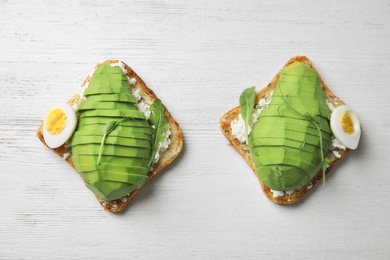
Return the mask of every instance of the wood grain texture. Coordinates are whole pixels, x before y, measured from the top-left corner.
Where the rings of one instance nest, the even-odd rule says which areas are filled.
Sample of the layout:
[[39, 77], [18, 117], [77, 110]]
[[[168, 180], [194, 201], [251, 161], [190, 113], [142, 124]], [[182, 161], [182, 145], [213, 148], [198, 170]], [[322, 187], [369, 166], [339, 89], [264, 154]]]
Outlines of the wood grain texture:
[[[389, 182], [390, 105], [388, 101], [390, 76], [390, 1], [289, 1], [267, 2], [250, 0], [204, 1], [24, 1], [0, 0], [0, 175], [0, 259], [228, 259], [283, 259], [389, 259], [390, 211], [386, 198], [390, 197]], [[186, 144], [181, 157], [168, 169], [142, 189], [132, 204], [124, 213], [116, 215], [105, 212], [71, 167], [41, 144], [34, 134], [50, 107], [71, 97], [94, 65], [106, 59], [121, 59], [131, 66], [164, 103], [181, 126]], [[344, 161], [333, 170], [324, 187], [320, 185], [301, 204], [290, 206], [280, 206], [268, 201], [259, 188], [257, 179], [241, 157], [230, 147], [218, 128], [219, 118], [227, 110], [238, 105], [238, 99], [242, 90], [250, 86], [264, 87], [286, 60], [295, 55], [305, 55], [313, 61], [329, 87], [356, 111], [362, 122], [364, 131], [359, 149], [351, 152]]]

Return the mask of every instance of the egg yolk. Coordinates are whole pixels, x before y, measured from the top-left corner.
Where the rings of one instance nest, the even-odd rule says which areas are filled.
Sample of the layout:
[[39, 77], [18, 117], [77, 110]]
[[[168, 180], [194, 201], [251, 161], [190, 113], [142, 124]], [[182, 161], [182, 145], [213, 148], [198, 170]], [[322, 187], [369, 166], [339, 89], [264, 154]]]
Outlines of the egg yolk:
[[349, 111], [347, 111], [343, 113], [341, 117], [341, 124], [344, 132], [345, 132], [350, 135], [354, 133], [354, 126], [351, 118], [348, 112]]
[[66, 125], [67, 117], [63, 110], [62, 110], [58, 108], [53, 108], [48, 114], [45, 121], [46, 122], [45, 126], [48, 132], [53, 135], [61, 133], [65, 126]]

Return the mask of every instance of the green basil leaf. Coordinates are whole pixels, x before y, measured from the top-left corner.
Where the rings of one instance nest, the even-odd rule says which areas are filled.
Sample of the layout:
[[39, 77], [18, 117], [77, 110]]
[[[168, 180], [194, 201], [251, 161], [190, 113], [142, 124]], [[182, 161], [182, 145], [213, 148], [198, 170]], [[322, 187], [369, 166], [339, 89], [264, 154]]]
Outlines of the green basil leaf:
[[243, 119], [245, 123], [245, 133], [247, 145], [248, 143], [248, 128], [252, 114], [255, 104], [256, 98], [256, 94], [255, 87], [252, 87], [245, 89], [240, 96], [239, 102], [240, 106], [240, 112]]
[[155, 133], [154, 131], [153, 146], [153, 151], [151, 159], [149, 165], [151, 166], [153, 162], [159, 147], [160, 142], [161, 142], [166, 138], [165, 133], [167, 130], [169, 125], [168, 122], [168, 118], [165, 114], [165, 110], [160, 99], [156, 99], [152, 104], [150, 107], [151, 109], [150, 119], [154, 127]]

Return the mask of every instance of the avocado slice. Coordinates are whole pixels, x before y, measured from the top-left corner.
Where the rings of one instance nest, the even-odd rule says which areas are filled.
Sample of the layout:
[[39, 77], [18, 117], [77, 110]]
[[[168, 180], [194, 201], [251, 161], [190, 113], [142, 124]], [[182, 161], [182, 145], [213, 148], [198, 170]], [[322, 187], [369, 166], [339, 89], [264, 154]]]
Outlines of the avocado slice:
[[[288, 98], [295, 98], [300, 102], [305, 102], [306, 104], [310, 104], [314, 106], [319, 106], [324, 108], [328, 108], [325, 102], [325, 99], [323, 93], [321, 92], [314, 91], [310, 91], [310, 87], [303, 87], [299, 85], [291, 83], [287, 83], [285, 84], [281, 84], [279, 89], [274, 90], [274, 91], [272, 96], [276, 96], [287, 99]], [[297, 104], [293, 102], [283, 102], [284, 100], [283, 99], [281, 103], [287, 103], [291, 106], [293, 106]], [[314, 99], [323, 100], [324, 102], [319, 103], [318, 104], [316, 100], [312, 100]], [[292, 91], [289, 89], [293, 88], [294, 90]], [[271, 102], [274, 103], [277, 101]], [[288, 95], [285, 94], [288, 93]]]
[[95, 71], [91, 78], [88, 88], [84, 91], [84, 96], [88, 97], [90, 95], [102, 94], [121, 93], [130, 93], [130, 90], [128, 80], [119, 67], [111, 67], [108, 63], [103, 64], [97, 69]]
[[[317, 168], [321, 161], [317, 162], [313, 162], [306, 160], [308, 157], [307, 153], [300, 151], [302, 150], [294, 149], [297, 151], [293, 152], [294, 148], [286, 148], [278, 147], [268, 148], [258, 147], [258, 151], [266, 152], [266, 154], [263, 153], [261, 157], [256, 157], [256, 164], [265, 166], [270, 165], [285, 165], [294, 166], [308, 173], [312, 171]], [[286, 151], [285, 149], [289, 149], [291, 151]], [[302, 155], [304, 157], [298, 157]]]
[[299, 62], [295, 62], [291, 64], [290, 64], [282, 69], [281, 74], [282, 75], [301, 76], [299, 77], [306, 78], [313, 78], [317, 79], [318, 78], [318, 74], [311, 68], [306, 64]]
[[[136, 147], [152, 149], [152, 146], [151, 141], [147, 140], [138, 139], [130, 138], [115, 136], [108, 135], [103, 143], [108, 144], [114, 145], [116, 144], [121, 146]], [[82, 145], [87, 144], [101, 144], [102, 140], [102, 136], [98, 136], [96, 135], [90, 136], [86, 135], [76, 139], [71, 142], [72, 146]]]
[[[115, 121], [114, 119], [114, 122], [118, 122], [118, 125], [111, 131], [109, 135], [113, 134], [116, 135], [116, 133], [122, 133], [121, 137], [122, 136], [126, 137], [127, 132], [131, 138], [132, 137], [131, 133], [142, 133], [149, 136], [153, 135], [154, 131], [152, 130], [154, 129], [149, 126], [145, 127], [135, 127], [123, 125], [121, 124], [125, 121]], [[101, 134], [102, 131], [105, 126], [106, 125], [91, 125], [88, 129], [87, 131], [80, 129], [82, 130], [76, 130], [82, 132], [86, 132], [86, 135], [90, 134], [94, 135], [95, 134]]]
[[282, 72], [280, 75], [278, 82], [278, 84], [291, 83], [307, 85], [311, 85], [320, 83], [319, 78], [316, 76], [299, 76], [288, 74]]
[[[259, 177], [267, 187], [276, 187], [274, 186], [280, 187], [279, 190], [291, 190], [298, 189], [304, 185], [311, 180], [312, 176], [302, 169], [287, 165], [271, 165], [259, 168]], [[317, 173], [318, 171], [313, 170]]]
[[[295, 130], [299, 132], [306, 131], [313, 135], [317, 135], [318, 137], [319, 133], [317, 127], [310, 121], [299, 119], [284, 117], [282, 117], [278, 119], [278, 124], [274, 127], [285, 127], [289, 129], [290, 130]], [[271, 128], [270, 131], [272, 131], [273, 127], [272, 125], [274, 118], [270, 117], [262, 117], [258, 119], [259, 123], [262, 127], [268, 127], [263, 130]], [[330, 139], [333, 134], [330, 128], [325, 128], [320, 130], [323, 137], [324, 138]]]
[[[108, 155], [102, 155], [102, 160], [101, 164], [104, 163], [108, 163], [117, 164], [125, 166], [132, 166], [147, 167], [150, 160], [150, 158], [127, 157], [123, 157]], [[97, 164], [98, 155], [76, 155], [73, 160], [73, 156], [72, 159], [77, 168], [76, 163], [77, 165], [86, 164]]]
[[131, 103], [121, 102], [94, 102], [90, 101], [88, 102], [84, 102], [80, 104], [77, 110], [79, 112], [86, 110], [96, 110], [94, 109], [103, 110], [123, 110], [130, 109], [134, 110], [136, 109], [135, 105]]
[[101, 86], [93, 90], [89, 87], [85, 90], [84, 95], [87, 98], [92, 95], [103, 94], [112, 94], [117, 93], [115, 94], [124, 93], [130, 93], [130, 91], [128, 87], [118, 86], [113, 87], [115, 86], [110, 87], [106, 86]]
[[304, 115], [307, 113], [317, 115], [315, 114], [319, 114], [324, 117], [328, 119], [330, 118], [330, 111], [327, 105], [325, 104], [322, 106], [315, 105], [307, 99], [300, 97], [291, 96], [285, 97], [278, 95], [273, 95], [272, 98], [274, 101], [271, 105], [278, 106], [285, 105], [288, 103], [294, 103], [294, 109], [295, 109], [299, 112]]
[[[118, 120], [118, 118], [104, 117], [95, 116], [93, 117], [88, 117], [80, 119], [77, 125], [79, 128], [83, 127], [87, 125], [92, 125], [92, 127], [101, 127], [101, 130], [108, 123], [112, 121]], [[135, 128], [142, 127], [150, 128], [148, 121], [140, 119], [127, 119], [129, 120], [125, 120], [120, 123], [121, 126], [127, 126]]]
[[[137, 139], [142, 140], [151, 141], [151, 137], [149, 134], [134, 132], [119, 132], [114, 130], [106, 137], [119, 137]], [[76, 140], [79, 138], [83, 138], [86, 136], [96, 136], [102, 138], [101, 131], [95, 131], [91, 130], [91, 132], [86, 131], [84, 130], [80, 130], [73, 133], [74, 138], [72, 140], [72, 144], [73, 142], [76, 144], [83, 141]]]
[[89, 184], [95, 183], [101, 181], [110, 181], [135, 185], [140, 188], [145, 182], [148, 178], [148, 176], [147, 175], [143, 175], [123, 172], [113, 171], [93, 171], [89, 172], [83, 173], [83, 176], [87, 183], [91, 183]]
[[109, 93], [111, 94], [107, 94], [91, 95], [85, 98], [89, 102], [123, 102], [136, 104], [137, 102], [137, 100], [133, 94], [129, 93]]
[[[131, 147], [115, 145], [105, 144], [102, 149], [102, 155], [108, 155], [120, 157], [125, 157], [146, 158], [150, 158], [151, 149], [147, 148]], [[85, 144], [83, 145], [77, 145], [72, 147], [72, 152], [73, 152], [79, 155], [99, 155], [100, 149], [100, 144]]]
[[[273, 109], [265, 109], [260, 113], [260, 117], [271, 117], [274, 119], [267, 119], [275, 121], [274, 120], [278, 121], [278, 118], [284, 117], [286, 118], [299, 119], [305, 121], [311, 120], [310, 119], [310, 117], [308, 117], [298, 114], [294, 111], [292, 111], [288, 109], [283, 106], [276, 108], [278, 107], [269, 106], [269, 108], [275, 108]], [[315, 115], [317, 116], [314, 116], [315, 122], [319, 125], [321, 129], [325, 130], [328, 132], [330, 131], [329, 120], [319, 115]]]
[[80, 119], [89, 117], [93, 117], [98, 116], [103, 117], [122, 118], [126, 117], [138, 119], [142, 119], [146, 120], [145, 114], [143, 112], [136, 110], [119, 110], [115, 109], [111, 110], [99, 110], [95, 109], [97, 110], [91, 110], [83, 111], [83, 113], [81, 113], [79, 117]]
[[[264, 133], [265, 132], [270, 132], [270, 133], [274, 132], [277, 128], [281, 129], [281, 131], [286, 130], [298, 132], [302, 133], [306, 133], [310, 135], [315, 136], [318, 138], [321, 133], [322, 138], [326, 140], [323, 141], [329, 140], [331, 136], [328, 132], [324, 131], [319, 132], [317, 128], [314, 127], [312, 123], [305, 121], [308, 124], [302, 123], [303, 124], [298, 124], [299, 120], [298, 122], [291, 121], [287, 121], [287, 119], [285, 124], [279, 124], [275, 126], [268, 124], [266, 124], [262, 125]], [[267, 122], [267, 120], [262, 120], [263, 122]], [[287, 123], [290, 122], [292, 123]]]
[[99, 170], [110, 171], [110, 170], [115, 171], [119, 171], [146, 175], [149, 173], [150, 169], [149, 167], [132, 166], [122, 165], [124, 164], [104, 163], [99, 163], [101, 164], [93, 163], [87, 163], [85, 164], [79, 164], [76, 169], [80, 172], [87, 172]]
[[252, 146], [255, 147], [262, 146], [266, 147], [270, 146], [281, 147], [288, 147], [298, 149], [303, 149], [308, 152], [319, 154], [320, 154], [320, 150], [319, 147], [306, 143], [299, 142], [294, 140], [283, 138], [257, 138], [259, 139], [252, 140]]
[[[255, 138], [262, 136], [263, 137], [272, 136], [276, 134], [283, 135], [280, 137], [285, 137], [284, 130], [286, 130], [286, 134], [292, 132], [297, 132], [306, 133], [313, 136], [318, 139], [319, 133], [317, 129], [314, 124], [309, 121], [302, 120], [301, 124], [299, 119], [295, 120], [290, 120], [289, 118], [285, 118], [285, 120], [278, 121], [278, 117], [262, 117], [260, 122], [264, 123], [264, 127], [257, 123], [253, 127], [253, 129], [249, 136]], [[331, 135], [326, 127], [321, 128], [321, 125], [319, 125], [321, 130], [322, 138], [330, 141]]]
[[[121, 126], [122, 122], [119, 122], [118, 126], [117, 126], [111, 131], [109, 135], [122, 136], [127, 137], [133, 137], [133, 133], [144, 134], [146, 138], [150, 138], [151, 140], [151, 135], [153, 135], [153, 128], [149, 127], [141, 127]], [[85, 130], [85, 128], [75, 131], [80, 135], [101, 135], [102, 129], [103, 131], [105, 124], [102, 128], [101, 125], [94, 125], [92, 128], [92, 126]]]
[[[284, 138], [292, 140], [305, 140], [301, 143], [312, 144], [310, 145], [320, 146], [320, 140], [318, 136], [314, 136], [309, 134], [297, 132], [289, 130], [284, 130], [280, 128], [278, 128], [274, 130], [276, 131], [270, 132], [263, 132], [257, 133], [257, 135], [256, 136], [252, 135], [249, 140], [250, 141], [262, 138]], [[328, 146], [330, 141], [327, 140], [323, 138], [323, 146], [325, 150]]]

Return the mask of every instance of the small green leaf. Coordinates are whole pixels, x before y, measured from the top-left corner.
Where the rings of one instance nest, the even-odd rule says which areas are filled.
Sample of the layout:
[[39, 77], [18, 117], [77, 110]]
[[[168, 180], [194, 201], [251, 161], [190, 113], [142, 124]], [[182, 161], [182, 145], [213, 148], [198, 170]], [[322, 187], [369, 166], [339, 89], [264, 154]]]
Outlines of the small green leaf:
[[239, 102], [240, 106], [240, 112], [243, 119], [245, 123], [245, 130], [246, 142], [248, 145], [248, 130], [252, 114], [255, 104], [256, 98], [256, 94], [255, 87], [251, 87], [246, 89], [245, 89], [240, 96]]
[[150, 107], [151, 109], [150, 119], [154, 127], [155, 133], [154, 131], [153, 142], [153, 151], [151, 159], [149, 165], [151, 166], [158, 150], [160, 142], [164, 140], [166, 136], [165, 135], [166, 130], [167, 130], [169, 125], [168, 122], [168, 118], [165, 114], [165, 110], [160, 99], [156, 99], [152, 104]]

